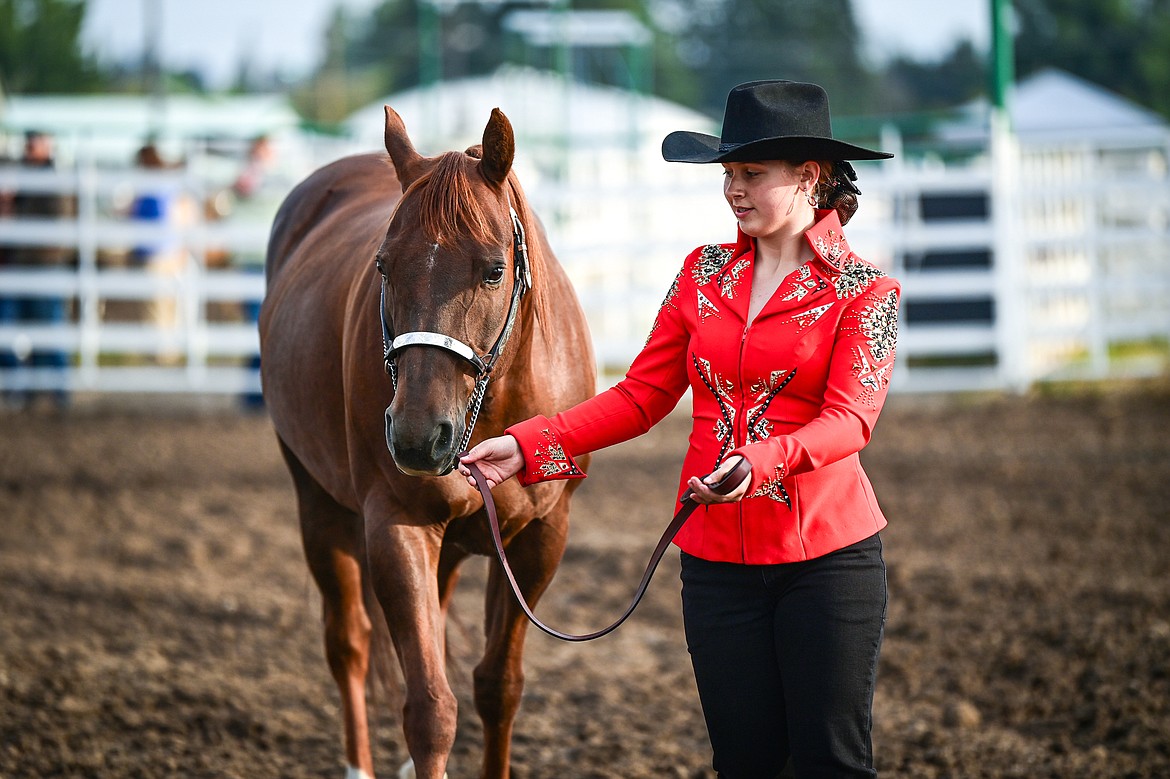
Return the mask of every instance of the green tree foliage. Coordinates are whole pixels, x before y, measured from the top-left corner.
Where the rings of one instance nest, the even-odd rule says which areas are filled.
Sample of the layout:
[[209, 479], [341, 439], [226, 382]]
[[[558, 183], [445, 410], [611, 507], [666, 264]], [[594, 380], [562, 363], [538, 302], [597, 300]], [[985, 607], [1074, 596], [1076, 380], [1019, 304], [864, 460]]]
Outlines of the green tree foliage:
[[[690, 19], [688, 24], [679, 30], [676, 45], [680, 60], [689, 69], [688, 80], [697, 85], [697, 106], [715, 115], [722, 113], [727, 92], [735, 84], [751, 80], [777, 78], [815, 82], [825, 87], [835, 104], [848, 112], [867, 111], [872, 105], [873, 78], [862, 61], [860, 35], [849, 0], [695, 0], [659, 0], [657, 13], [661, 17], [668, 15]], [[666, 96], [684, 99], [686, 82], [662, 84]]]
[[509, 60], [532, 66], [566, 70], [573, 78], [582, 81], [653, 92], [662, 72], [655, 66], [664, 51], [664, 37], [655, 25], [648, 13], [646, 0], [575, 0], [560, 7], [573, 12], [621, 12], [629, 15], [633, 21], [651, 35], [648, 43], [631, 45], [627, 42], [618, 42], [602, 46], [598, 40], [588, 47], [567, 52], [567, 63], [560, 60], [561, 54], [556, 47], [536, 46], [514, 33], [505, 33]]
[[95, 91], [103, 84], [95, 62], [81, 50], [79, 40], [86, 4], [85, 0], [0, 0], [0, 80], [4, 89], [11, 93], [78, 93]]
[[987, 83], [987, 55], [977, 51], [969, 40], [962, 40], [955, 45], [948, 54], [935, 62], [921, 61], [904, 56], [895, 57], [885, 68], [882, 78], [883, 85], [876, 97], [878, 103], [876, 107], [879, 113], [891, 113], [952, 108], [986, 93]]
[[347, 54], [352, 45], [347, 32], [352, 22], [343, 9], [337, 7], [326, 30], [325, 59], [315, 75], [292, 90], [291, 100], [300, 114], [318, 124], [319, 128], [326, 129], [339, 123], [354, 109], [385, 93], [386, 77], [377, 67], [354, 68], [347, 65]]
[[1017, 0], [1015, 9], [1019, 24], [1015, 48], [1017, 74], [1022, 77], [1047, 67], [1060, 68], [1114, 91], [1170, 117], [1170, 0]]
[[347, 70], [361, 70], [375, 66], [381, 72], [386, 90], [398, 90], [415, 86], [431, 78], [455, 79], [490, 72], [504, 61], [504, 46], [502, 42], [501, 18], [515, 3], [459, 3], [442, 12], [425, 0], [384, 0], [373, 11], [369, 19], [347, 27], [344, 51], [339, 53]]
[[[648, 78], [642, 72], [660, 73], [660, 63], [672, 63], [671, 47], [663, 44], [663, 36], [656, 34], [651, 49], [660, 45], [661, 51], [636, 54], [620, 46], [573, 51], [565, 64], [556, 48], [533, 43], [508, 30], [505, 22], [510, 13], [526, 10], [557, 13], [547, 2], [463, 2], [450, 4], [441, 12], [428, 0], [384, 0], [365, 16], [352, 18], [339, 8], [326, 34], [327, 57], [316, 75], [294, 95], [301, 112], [321, 122], [336, 122], [358, 106], [389, 93], [411, 88], [433, 79], [456, 79], [489, 73], [507, 62], [554, 70], [565, 67], [579, 80], [653, 90], [654, 75]], [[572, 11], [626, 10], [652, 29], [644, 0], [572, 0]]]
[[[728, 89], [736, 83], [765, 77], [815, 81], [825, 86], [837, 103], [855, 112], [873, 107], [873, 77], [860, 60], [860, 36], [849, 0], [622, 0], [572, 0], [560, 6], [546, 2], [459, 2], [439, 14], [427, 0], [383, 0], [367, 17], [348, 19], [340, 11], [329, 34], [330, 55], [312, 82], [298, 93], [298, 106], [319, 120], [334, 121], [356, 106], [390, 92], [411, 88], [439, 74], [446, 80], [488, 73], [507, 62], [569, 71], [575, 79], [641, 89], [720, 115]], [[651, 34], [651, 42], [642, 50], [622, 46], [582, 48], [569, 52], [567, 64], [558, 49], [533, 43], [508, 30], [505, 19], [516, 10], [545, 10], [555, 15], [557, 8], [585, 11], [629, 11]]]
[[[324, 121], [338, 121], [355, 108], [390, 92], [411, 88], [431, 78], [453, 79], [488, 73], [506, 62], [552, 69], [567, 68], [576, 79], [642, 89], [719, 116], [728, 90], [735, 83], [767, 77], [820, 82], [832, 95], [834, 116], [920, 112], [952, 107], [987, 93], [987, 53], [962, 40], [943, 57], [930, 61], [899, 57], [875, 69], [862, 60], [862, 37], [849, 0], [567, 0], [564, 5], [534, 0], [488, 0], [448, 3], [440, 14], [432, 0], [383, 0], [370, 13], [351, 17], [339, 9], [328, 34], [328, 55], [316, 77], [297, 91], [297, 105], [308, 115]], [[1045, 67], [1059, 67], [1170, 115], [1170, 0], [1015, 0], [1017, 73], [1021, 77]], [[519, 10], [621, 10], [631, 12], [653, 35], [646, 50], [592, 48], [570, 51], [568, 64], [556, 48], [537, 46], [506, 30], [507, 15]], [[41, 4], [75, 6], [65, 0], [40, 0]], [[0, 8], [21, 5], [21, 0], [0, 0]]]
[[326, 58], [316, 75], [294, 93], [294, 100], [299, 110], [314, 120], [327, 124], [338, 122], [359, 106], [392, 92], [412, 88], [422, 83], [427, 68], [435, 69], [444, 78], [459, 78], [478, 73], [489, 72], [502, 62], [503, 51], [500, 43], [499, 18], [506, 3], [489, 4], [461, 3], [445, 13], [440, 13], [433, 4], [424, 0], [384, 0], [363, 17], [352, 17], [338, 7], [326, 32]]
[[[370, 19], [347, 26], [345, 48], [342, 57], [347, 71], [376, 66], [383, 71], [387, 89], [394, 90], [411, 87], [431, 78], [457, 79], [491, 72], [505, 62], [515, 62], [553, 69], [557, 67], [557, 52], [548, 47], [532, 46], [504, 28], [507, 16], [515, 11], [536, 10], [557, 14], [547, 2], [459, 2], [439, 13], [429, 0], [385, 0], [373, 10]], [[586, 52], [575, 52], [570, 66], [577, 75], [595, 81], [628, 85], [630, 75], [618, 58]], [[575, 0], [564, 7], [574, 11], [625, 10], [644, 20], [646, 16], [645, 0]]]

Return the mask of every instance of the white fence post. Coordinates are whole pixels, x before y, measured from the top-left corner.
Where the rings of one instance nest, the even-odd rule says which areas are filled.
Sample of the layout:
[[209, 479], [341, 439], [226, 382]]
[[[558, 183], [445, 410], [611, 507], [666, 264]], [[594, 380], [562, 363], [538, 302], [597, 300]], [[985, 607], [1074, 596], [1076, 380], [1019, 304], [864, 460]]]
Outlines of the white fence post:
[[1020, 393], [1030, 385], [1029, 342], [1026, 325], [1026, 300], [1029, 282], [1025, 255], [1022, 250], [1018, 227], [1020, 150], [1008, 124], [1008, 118], [1004, 112], [992, 111], [990, 119], [991, 164], [992, 169], [990, 207], [993, 229], [993, 270], [995, 281], [994, 313], [997, 349], [998, 371], [1005, 386]]
[[99, 358], [100, 308], [97, 285], [98, 274], [97, 265], [98, 242], [96, 233], [97, 213], [97, 177], [96, 164], [92, 154], [86, 153], [75, 164], [73, 172], [76, 179], [78, 252], [78, 287], [77, 298], [79, 327], [78, 342], [79, 382], [82, 386], [92, 386], [97, 380]]

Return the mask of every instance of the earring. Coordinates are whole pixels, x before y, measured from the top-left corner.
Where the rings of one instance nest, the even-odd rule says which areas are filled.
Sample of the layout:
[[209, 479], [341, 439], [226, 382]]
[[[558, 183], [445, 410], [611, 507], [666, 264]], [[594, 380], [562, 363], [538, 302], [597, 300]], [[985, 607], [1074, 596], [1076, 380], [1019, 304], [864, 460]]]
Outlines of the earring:
[[806, 197], [808, 204], [812, 207], [816, 209], [817, 201], [811, 188], [806, 192]]

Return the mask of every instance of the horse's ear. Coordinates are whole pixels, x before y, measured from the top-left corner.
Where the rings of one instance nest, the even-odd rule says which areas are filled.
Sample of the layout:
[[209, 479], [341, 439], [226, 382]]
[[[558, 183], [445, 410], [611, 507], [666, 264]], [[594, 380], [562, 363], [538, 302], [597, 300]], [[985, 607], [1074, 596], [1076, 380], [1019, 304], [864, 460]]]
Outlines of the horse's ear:
[[504, 183], [514, 161], [515, 143], [512, 126], [504, 114], [498, 108], [494, 108], [483, 135], [483, 156], [480, 165], [482, 173], [488, 181], [498, 186]]
[[420, 164], [424, 159], [414, 148], [407, 134], [404, 122], [396, 111], [386, 104], [385, 108], [385, 121], [384, 142], [404, 192], [421, 173]]

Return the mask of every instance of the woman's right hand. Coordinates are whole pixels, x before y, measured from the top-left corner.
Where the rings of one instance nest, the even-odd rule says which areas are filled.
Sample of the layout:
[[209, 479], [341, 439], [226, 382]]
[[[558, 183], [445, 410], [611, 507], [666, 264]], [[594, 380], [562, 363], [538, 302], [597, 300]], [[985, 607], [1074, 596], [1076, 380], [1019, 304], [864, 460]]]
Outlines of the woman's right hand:
[[700, 504], [711, 504], [737, 502], [744, 497], [751, 483], [750, 472], [730, 492], [724, 493], [715, 492], [712, 487], [728, 475], [739, 463], [743, 458], [739, 455], [734, 455], [723, 461], [714, 472], [702, 478], [695, 476], [690, 477], [688, 484], [694, 500]]
[[482, 441], [461, 457], [458, 469], [472, 487], [477, 486], [465, 463], [476, 463], [491, 488], [514, 476], [523, 469], [525, 463], [518, 441], [511, 435], [504, 435]]

